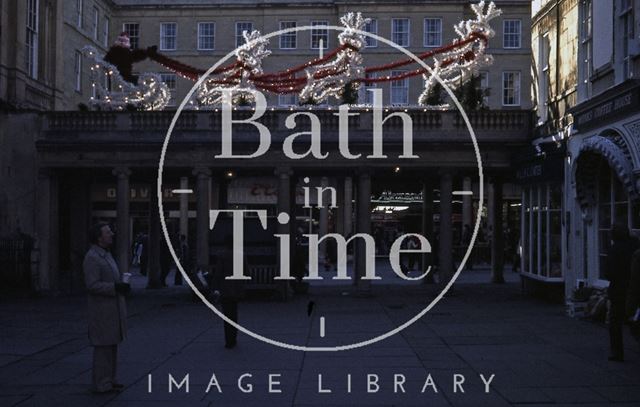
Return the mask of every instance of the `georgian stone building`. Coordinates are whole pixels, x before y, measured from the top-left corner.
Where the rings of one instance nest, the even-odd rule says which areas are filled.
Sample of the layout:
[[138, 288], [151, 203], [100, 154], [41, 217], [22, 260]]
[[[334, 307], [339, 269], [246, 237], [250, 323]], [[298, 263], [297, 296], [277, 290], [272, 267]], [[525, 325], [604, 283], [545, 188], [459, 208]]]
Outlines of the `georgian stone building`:
[[[122, 268], [128, 267], [131, 241], [139, 231], [150, 234], [151, 266], [156, 268], [161, 245], [153, 193], [161, 142], [173, 112], [81, 112], [92, 94], [88, 61], [79, 53], [86, 44], [105, 52], [122, 30], [128, 32], [135, 47], [158, 46], [159, 52], [204, 70], [237, 46], [241, 30], [256, 29], [266, 33], [290, 26], [337, 24], [340, 16], [356, 10], [373, 19], [367, 29], [418, 53], [452, 41], [454, 23], [472, 17], [467, 1], [313, 1], [283, 2], [274, 0], [251, 2], [183, 0], [177, 1], [82, 0], [66, 1], [31, 0], [2, 2], [3, 25], [26, 20], [25, 3], [32, 5], [38, 25], [35, 56], [50, 50], [50, 59], [34, 59], [37, 72], [50, 72], [33, 79], [51, 87], [52, 100], [49, 105], [31, 106], [46, 112], [5, 114], [3, 128], [3, 169], [20, 176], [3, 177], [5, 215], [0, 230], [5, 233], [17, 228], [37, 238], [39, 254], [36, 287], [42, 290], [78, 289], [81, 257], [86, 245], [86, 227], [98, 218], [114, 221], [119, 232], [117, 251]], [[471, 224], [475, 213], [481, 213], [493, 240], [493, 263], [498, 281], [502, 267], [503, 226], [520, 197], [510, 170], [514, 152], [527, 141], [530, 127], [530, 4], [525, 0], [495, 1], [504, 14], [493, 23], [496, 33], [488, 52], [495, 57], [494, 65], [482, 71], [481, 86], [487, 90], [484, 103], [488, 109], [470, 113], [477, 134], [488, 183], [489, 213], [478, 207], [477, 169], [464, 124], [456, 112], [426, 112], [414, 105], [423, 86], [421, 77], [378, 85], [389, 113], [409, 113], [417, 127], [419, 150], [428, 161], [407, 164], [398, 158], [374, 164], [340, 161], [289, 164], [274, 154], [252, 162], [210, 163], [203, 154], [215, 141], [205, 141], [204, 135], [219, 128], [219, 114], [202, 112], [184, 114], [175, 144], [176, 154], [167, 165], [166, 213], [176, 231], [187, 233], [199, 265], [207, 263], [210, 244], [204, 221], [207, 208], [222, 207], [249, 208], [258, 204], [272, 205], [270, 216], [281, 208], [291, 208], [296, 214], [296, 189], [307, 176], [319, 185], [333, 185], [339, 192], [343, 210], [296, 215], [319, 227], [319, 233], [364, 231], [400, 224], [385, 212], [409, 206], [414, 218], [406, 217], [403, 227], [433, 235], [435, 222], [440, 233], [440, 268], [449, 273], [454, 269], [462, 224]], [[271, 39], [272, 54], [265, 62], [266, 71], [288, 68], [335, 47], [336, 35], [321, 29]], [[147, 60], [135, 66], [136, 73], [158, 72], [170, 87], [176, 104], [193, 84]], [[268, 100], [273, 109], [265, 119], [280, 133], [285, 129], [283, 116], [297, 105], [296, 97], [271, 95]], [[366, 64], [384, 64], [402, 57], [391, 48], [372, 41], [364, 51]], [[329, 132], [337, 132], [334, 114], [321, 105], [317, 110]], [[15, 30], [19, 52], [30, 49], [22, 40], [30, 28], [19, 25]], [[195, 195], [181, 199], [171, 193], [171, 188], [194, 188]], [[1, 96], [14, 106], [23, 106], [26, 96]], [[364, 117], [353, 122], [364, 135], [371, 125]], [[24, 55], [15, 58], [15, 70], [26, 70]], [[410, 197], [408, 206], [394, 201], [400, 193]], [[399, 133], [397, 124], [389, 124], [389, 134]], [[475, 195], [451, 195], [456, 191], [472, 191]], [[1, 50], [8, 50], [4, 35]], [[159, 284], [155, 274], [149, 284]], [[367, 150], [366, 140], [358, 147]], [[400, 147], [391, 143], [390, 152]]]
[[632, 0], [617, 0], [606, 2], [586, 0], [535, 1], [532, 34], [532, 48], [535, 62], [534, 99], [539, 118], [532, 147], [519, 172], [527, 187], [523, 188], [523, 271], [526, 276], [551, 284], [565, 282], [564, 293], [569, 298], [577, 285], [607, 286], [603, 274], [611, 227], [616, 222], [625, 222], [635, 234], [640, 228], [639, 180], [640, 166], [640, 120], [638, 83], [636, 78], [640, 72], [640, 49], [637, 30], [640, 20], [637, 12], [640, 2]]
[[532, 136], [534, 142], [519, 155], [517, 177], [522, 185], [521, 256], [521, 272], [528, 287], [534, 289], [540, 286], [545, 291], [553, 291], [561, 297], [566, 267], [570, 263], [567, 242], [569, 238], [563, 231], [565, 178], [564, 173], [566, 158], [566, 140], [572, 129], [572, 117], [568, 110], [577, 104], [578, 68], [576, 62], [578, 47], [578, 0], [563, 1], [534, 1], [531, 33], [532, 39], [532, 98], [537, 118]]

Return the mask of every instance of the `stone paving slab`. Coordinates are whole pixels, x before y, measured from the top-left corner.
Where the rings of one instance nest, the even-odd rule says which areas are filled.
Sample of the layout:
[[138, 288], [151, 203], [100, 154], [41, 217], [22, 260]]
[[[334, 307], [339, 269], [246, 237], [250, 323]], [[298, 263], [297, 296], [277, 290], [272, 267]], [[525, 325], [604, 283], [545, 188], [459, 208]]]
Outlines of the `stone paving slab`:
[[[193, 300], [186, 287], [147, 291], [138, 280], [128, 301], [129, 317], [128, 339], [119, 347], [119, 378], [127, 387], [119, 394], [95, 395], [89, 392], [91, 352], [86, 335], [86, 300], [83, 296], [4, 301], [0, 309], [0, 406], [339, 406], [343, 405], [404, 406], [533, 406], [537, 405], [640, 406], [640, 346], [625, 334], [626, 363], [607, 362], [608, 337], [605, 325], [564, 317], [562, 305], [551, 304], [523, 297], [518, 284], [461, 284], [428, 314], [398, 334], [367, 347], [337, 353], [315, 352], [308, 353], [273, 347], [241, 333], [237, 349], [229, 350], [223, 348], [222, 321], [203, 305]], [[354, 297], [348, 287], [332, 292], [325, 284], [305, 296], [298, 296], [285, 303], [265, 298], [251, 298], [240, 305], [240, 321], [261, 334], [284, 341], [299, 342], [307, 346], [333, 346], [371, 338], [413, 318], [437, 293], [436, 286], [374, 288], [371, 298]], [[169, 373], [179, 380], [189, 373], [190, 393], [178, 388], [168, 393]], [[249, 372], [253, 391], [245, 394], [238, 387], [238, 377]], [[269, 393], [269, 374], [279, 374], [281, 393]], [[453, 375], [465, 375], [464, 392], [454, 391]], [[321, 339], [318, 329], [320, 315], [327, 317], [327, 336]], [[370, 393], [367, 382], [369, 374], [376, 375], [380, 389]], [[495, 375], [487, 395], [480, 374]], [[222, 391], [205, 391], [214, 373]], [[421, 393], [428, 375], [435, 381], [437, 394], [429, 387]], [[306, 316], [306, 306], [311, 299], [317, 303], [313, 316]], [[395, 386], [394, 375], [402, 375], [404, 392]], [[322, 390], [331, 389], [331, 393], [319, 392], [318, 375], [322, 375]], [[352, 392], [348, 392], [347, 377], [351, 374]], [[152, 376], [152, 392], [148, 391], [148, 374]]]

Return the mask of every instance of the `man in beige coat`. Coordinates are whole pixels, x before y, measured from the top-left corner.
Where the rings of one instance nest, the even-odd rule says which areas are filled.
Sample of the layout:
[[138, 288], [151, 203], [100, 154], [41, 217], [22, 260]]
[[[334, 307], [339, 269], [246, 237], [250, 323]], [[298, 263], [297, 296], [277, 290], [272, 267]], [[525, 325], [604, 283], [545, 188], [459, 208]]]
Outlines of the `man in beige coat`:
[[94, 392], [100, 393], [120, 390], [123, 386], [116, 381], [117, 346], [126, 336], [126, 311], [125, 296], [130, 290], [129, 284], [121, 282], [122, 277], [116, 263], [109, 250], [113, 242], [113, 233], [108, 223], [99, 223], [92, 227], [90, 234], [92, 244], [84, 259], [83, 266], [85, 281], [88, 292], [88, 332], [90, 343], [94, 347], [93, 360], [93, 372], [92, 379]]

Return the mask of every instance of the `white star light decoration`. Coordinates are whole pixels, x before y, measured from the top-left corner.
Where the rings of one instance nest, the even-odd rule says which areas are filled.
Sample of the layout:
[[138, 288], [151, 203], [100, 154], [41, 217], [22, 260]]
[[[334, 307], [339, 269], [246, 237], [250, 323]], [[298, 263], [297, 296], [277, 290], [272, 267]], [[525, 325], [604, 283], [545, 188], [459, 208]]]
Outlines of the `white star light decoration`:
[[105, 61], [101, 55], [91, 46], [85, 46], [82, 50], [85, 56], [91, 60], [90, 71], [90, 77], [93, 89], [93, 93], [89, 102], [92, 106], [104, 110], [123, 110], [129, 105], [145, 110], [163, 110], [168, 104], [171, 98], [171, 93], [167, 85], [163, 82], [158, 74], [152, 73], [144, 73], [139, 76], [137, 86], [123, 79], [115, 66]]
[[[337, 54], [335, 60], [328, 63], [316, 66], [306, 70], [307, 84], [300, 93], [300, 100], [312, 100], [318, 103], [323, 102], [330, 97], [340, 98], [347, 83], [351, 83], [355, 79], [363, 76], [364, 70], [362, 65], [363, 59], [360, 53], [360, 49], [365, 46], [365, 36], [354, 30], [364, 31], [365, 26], [370, 20], [362, 17], [361, 13], [350, 12], [341, 18], [341, 23], [345, 26], [345, 30], [340, 33], [338, 37], [341, 46], [347, 46]], [[354, 83], [359, 87], [359, 82]]]
[[[453, 43], [455, 44], [461, 42], [473, 35], [480, 35], [486, 40], [472, 41], [450, 51], [434, 56], [434, 61], [431, 73], [423, 73], [425, 88], [418, 99], [418, 103], [423, 106], [427, 105], [427, 99], [431, 91], [438, 82], [436, 76], [440, 78], [443, 84], [453, 89], [458, 87], [478, 72], [479, 68], [491, 65], [494, 57], [486, 53], [488, 39], [493, 38], [495, 33], [489, 22], [501, 14], [501, 10], [497, 9], [493, 1], [485, 8], [485, 1], [470, 5], [476, 17], [475, 20], [462, 21], [453, 28], [460, 38]], [[473, 53], [474, 58], [465, 58], [469, 53]], [[447, 61], [456, 61], [454, 62], [447, 65]]]
[[242, 34], [246, 42], [236, 50], [237, 67], [224, 73], [223, 75], [206, 79], [198, 89], [195, 94], [196, 103], [190, 101], [190, 106], [199, 106], [203, 107], [220, 105], [222, 101], [222, 91], [227, 90], [231, 90], [233, 95], [232, 104], [254, 103], [256, 89], [252, 81], [249, 79], [251, 75], [260, 75], [264, 73], [262, 66], [262, 60], [270, 55], [271, 51], [267, 49], [269, 41], [263, 37], [259, 31], [255, 30], [251, 32], [243, 31]]

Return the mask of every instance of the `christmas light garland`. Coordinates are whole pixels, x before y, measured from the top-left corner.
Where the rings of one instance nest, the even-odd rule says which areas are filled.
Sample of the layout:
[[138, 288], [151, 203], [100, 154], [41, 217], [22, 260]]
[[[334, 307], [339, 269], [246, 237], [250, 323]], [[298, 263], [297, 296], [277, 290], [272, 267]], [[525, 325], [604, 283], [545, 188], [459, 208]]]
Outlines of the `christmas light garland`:
[[90, 75], [93, 91], [89, 104], [103, 110], [122, 110], [130, 106], [144, 110], [162, 110], [167, 106], [171, 98], [171, 93], [167, 85], [161, 80], [160, 76], [154, 73], [145, 73], [139, 76], [137, 85], [125, 81], [114, 65], [106, 62], [92, 46], [85, 46], [82, 50], [86, 57], [92, 60], [90, 67]]
[[[423, 61], [432, 60], [429, 70], [423, 68], [415, 69], [399, 74], [373, 77], [366, 75], [417, 64], [414, 59], [408, 58], [377, 66], [363, 68], [363, 59], [360, 51], [365, 45], [365, 35], [361, 33], [368, 22], [360, 13], [348, 13], [339, 20], [345, 28], [339, 35], [339, 47], [323, 56], [282, 71], [271, 73], [264, 73], [261, 62], [271, 54], [267, 40], [256, 30], [243, 33], [245, 43], [236, 50], [236, 62], [216, 69], [197, 90], [188, 106], [195, 108], [210, 108], [221, 104], [223, 90], [232, 90], [234, 105], [254, 103], [256, 90], [280, 94], [298, 94], [302, 103], [318, 104], [332, 97], [341, 99], [347, 85], [353, 86], [355, 92], [363, 84], [397, 81], [421, 75], [424, 79], [424, 89], [418, 99], [418, 104], [425, 106], [430, 93], [439, 82], [436, 76], [448, 87], [455, 89], [478, 72], [479, 68], [492, 64], [493, 57], [487, 54], [488, 42], [495, 34], [489, 22], [501, 14], [493, 2], [481, 1], [470, 6], [476, 18], [458, 23], [454, 28], [459, 37], [450, 44], [416, 55]], [[93, 85], [96, 89], [97, 98], [92, 98], [91, 102], [102, 107], [122, 108], [128, 104], [138, 105], [147, 110], [165, 108], [171, 97], [169, 90], [156, 74], [147, 73], [141, 76], [137, 86], [124, 81], [115, 68], [101, 59], [92, 47], [85, 47], [86, 52], [95, 62], [91, 69]], [[187, 79], [197, 81], [205, 72], [155, 52], [150, 58], [166, 68]], [[107, 89], [98, 78], [100, 72], [107, 72], [112, 79], [111, 89]], [[113, 82], [118, 90], [114, 92]]]

